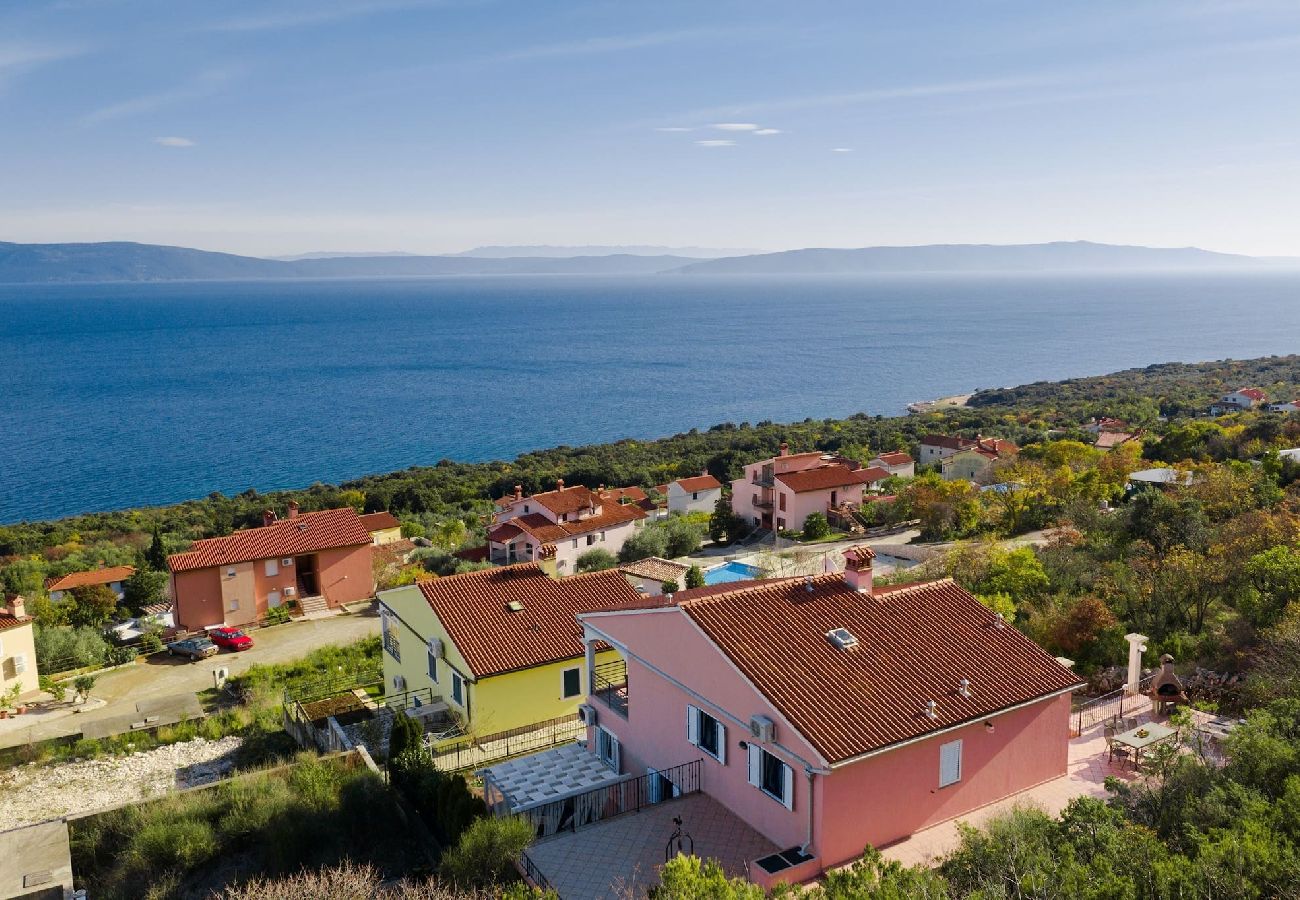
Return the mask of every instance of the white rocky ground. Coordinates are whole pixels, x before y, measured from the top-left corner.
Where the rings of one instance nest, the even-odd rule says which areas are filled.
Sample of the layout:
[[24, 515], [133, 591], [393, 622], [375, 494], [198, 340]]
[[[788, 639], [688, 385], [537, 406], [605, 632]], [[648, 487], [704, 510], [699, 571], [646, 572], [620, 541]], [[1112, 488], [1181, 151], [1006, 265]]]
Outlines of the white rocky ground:
[[0, 830], [71, 814], [86, 812], [102, 807], [157, 796], [173, 789], [207, 783], [231, 770], [233, 751], [242, 743], [239, 737], [227, 737], [217, 741], [200, 738], [125, 756], [108, 756], [54, 765], [27, 765], [0, 771]]

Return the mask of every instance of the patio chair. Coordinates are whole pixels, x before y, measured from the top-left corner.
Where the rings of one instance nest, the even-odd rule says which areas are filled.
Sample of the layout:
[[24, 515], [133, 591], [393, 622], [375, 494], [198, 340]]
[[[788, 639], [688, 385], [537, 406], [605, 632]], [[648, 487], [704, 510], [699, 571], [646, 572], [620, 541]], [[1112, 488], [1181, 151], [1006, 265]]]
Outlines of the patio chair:
[[1105, 741], [1108, 749], [1108, 761], [1112, 763], [1117, 756], [1122, 760], [1126, 759], [1132, 761], [1134, 757], [1128, 747], [1116, 744], [1114, 739], [1117, 729], [1115, 724], [1108, 722], [1104, 728]]

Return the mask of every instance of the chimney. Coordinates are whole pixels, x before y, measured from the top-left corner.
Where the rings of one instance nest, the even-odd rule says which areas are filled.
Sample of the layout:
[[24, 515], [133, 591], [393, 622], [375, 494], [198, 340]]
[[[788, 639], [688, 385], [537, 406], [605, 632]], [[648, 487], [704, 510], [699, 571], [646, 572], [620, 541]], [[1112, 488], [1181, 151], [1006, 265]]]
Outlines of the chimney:
[[523, 493], [522, 486], [518, 484], [514, 486], [514, 499], [519, 500], [523, 498]]
[[789, 455], [789, 444], [783, 440], [779, 446], [779, 456], [784, 457]]
[[290, 500], [288, 504], [288, 514], [289, 518], [296, 518], [299, 514], [299, 505], [295, 500]]
[[564, 479], [560, 478], [556, 480], [556, 486], [557, 490], [563, 490], [565, 485]]
[[556, 548], [554, 544], [546, 543], [539, 548], [537, 555], [537, 561], [542, 571], [549, 577], [553, 579], [559, 580], [559, 576], [556, 555]]
[[12, 616], [20, 619], [25, 616], [25, 600], [21, 595], [15, 594], [9, 597], [6, 605], [8, 613]]
[[276, 522], [277, 518], [276, 514], [273, 509], [268, 508], [263, 511], [263, 525], [268, 526]]
[[872, 561], [876, 555], [869, 546], [859, 545], [844, 552], [846, 563], [844, 574], [844, 578], [849, 587], [858, 592], [871, 595], [873, 586], [873, 574]]

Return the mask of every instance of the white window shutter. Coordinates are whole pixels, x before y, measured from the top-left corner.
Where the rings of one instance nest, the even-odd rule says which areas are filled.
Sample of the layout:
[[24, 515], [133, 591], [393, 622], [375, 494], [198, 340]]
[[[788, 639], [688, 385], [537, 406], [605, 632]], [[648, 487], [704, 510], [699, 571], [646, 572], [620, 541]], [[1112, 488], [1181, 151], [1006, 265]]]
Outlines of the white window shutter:
[[657, 804], [663, 800], [661, 779], [658, 776], [658, 770], [652, 768], [648, 768], [647, 772], [648, 780], [648, 802], [652, 804]]
[[695, 706], [687, 705], [687, 734], [688, 742], [693, 745], [699, 745], [699, 711]]
[[784, 804], [788, 810], [793, 810], [794, 806], [794, 771], [791, 766], [785, 765], [783, 769], [784, 780], [783, 785]]
[[761, 753], [760, 748], [751, 742], [748, 746], [748, 773], [749, 783], [756, 787], [760, 787], [762, 783], [762, 770]]
[[719, 720], [716, 725], [718, 736], [717, 744], [718, 748], [718, 759], [721, 764], [726, 765], [727, 744], [726, 737], [726, 727]]
[[621, 765], [621, 750], [618, 738], [611, 733], [610, 737], [612, 753], [612, 765], [613, 769], [616, 774], [621, 774], [622, 770]]
[[941, 745], [940, 750], [940, 761], [939, 786], [944, 787], [959, 782], [961, 778], [962, 748], [962, 740], [957, 740]]

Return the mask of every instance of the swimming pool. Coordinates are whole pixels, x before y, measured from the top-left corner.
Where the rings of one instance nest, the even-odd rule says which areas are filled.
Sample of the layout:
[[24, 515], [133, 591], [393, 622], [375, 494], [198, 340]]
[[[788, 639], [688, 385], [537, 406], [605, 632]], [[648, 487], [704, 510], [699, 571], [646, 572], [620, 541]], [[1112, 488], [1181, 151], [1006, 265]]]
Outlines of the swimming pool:
[[711, 585], [737, 581], [753, 579], [761, 577], [762, 571], [758, 567], [735, 561], [711, 568], [704, 572], [704, 580], [707, 585]]

